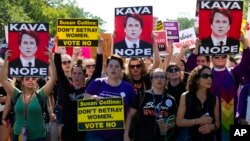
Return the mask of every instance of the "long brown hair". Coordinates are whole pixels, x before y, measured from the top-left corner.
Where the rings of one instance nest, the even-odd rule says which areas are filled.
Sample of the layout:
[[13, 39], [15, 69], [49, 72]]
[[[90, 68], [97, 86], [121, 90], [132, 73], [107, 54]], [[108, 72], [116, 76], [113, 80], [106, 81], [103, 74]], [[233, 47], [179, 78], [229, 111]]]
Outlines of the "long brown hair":
[[145, 66], [144, 61], [140, 58], [133, 57], [129, 59], [127, 68], [126, 69], [126, 73], [130, 81], [131, 80], [133, 79], [130, 68], [129, 67], [131, 63], [131, 61], [139, 61], [141, 65], [141, 70], [142, 68], [141, 72], [141, 76], [143, 77], [148, 74], [146, 73], [148, 72]]

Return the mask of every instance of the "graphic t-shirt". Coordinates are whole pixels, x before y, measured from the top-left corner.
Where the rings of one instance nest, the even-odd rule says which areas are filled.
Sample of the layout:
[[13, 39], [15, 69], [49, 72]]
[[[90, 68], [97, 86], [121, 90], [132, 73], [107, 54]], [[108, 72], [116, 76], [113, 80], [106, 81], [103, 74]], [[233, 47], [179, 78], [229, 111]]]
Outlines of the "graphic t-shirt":
[[138, 131], [136, 136], [139, 137], [144, 137], [140, 140], [144, 139], [150, 140], [150, 138], [153, 140], [157, 138], [157, 139], [161, 139], [159, 128], [156, 122], [156, 121], [160, 114], [164, 119], [166, 119], [172, 115], [174, 115], [175, 116], [177, 111], [175, 99], [173, 97], [166, 93], [163, 94], [165, 95], [156, 95], [152, 93], [152, 90], [145, 91], [144, 98], [140, 98], [144, 96], [136, 95], [136, 96], [132, 103], [131, 107], [138, 110], [140, 118], [139, 119]]

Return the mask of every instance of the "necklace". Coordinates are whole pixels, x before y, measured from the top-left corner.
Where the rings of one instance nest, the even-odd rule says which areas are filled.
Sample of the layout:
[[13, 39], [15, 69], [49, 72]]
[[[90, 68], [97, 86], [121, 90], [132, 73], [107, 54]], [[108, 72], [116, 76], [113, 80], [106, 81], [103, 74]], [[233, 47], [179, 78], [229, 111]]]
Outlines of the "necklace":
[[204, 108], [204, 104], [206, 100], [207, 96], [208, 95], [204, 94], [202, 95], [197, 95], [197, 97], [201, 104], [201, 108], [203, 109]]

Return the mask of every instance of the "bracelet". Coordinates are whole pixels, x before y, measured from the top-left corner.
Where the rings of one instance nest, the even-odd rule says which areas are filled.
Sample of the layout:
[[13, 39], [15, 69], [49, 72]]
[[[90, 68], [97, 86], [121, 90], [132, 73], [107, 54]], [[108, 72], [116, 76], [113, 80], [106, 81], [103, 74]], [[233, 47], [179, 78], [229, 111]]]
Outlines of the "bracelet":
[[195, 119], [192, 120], [193, 125], [195, 125]]

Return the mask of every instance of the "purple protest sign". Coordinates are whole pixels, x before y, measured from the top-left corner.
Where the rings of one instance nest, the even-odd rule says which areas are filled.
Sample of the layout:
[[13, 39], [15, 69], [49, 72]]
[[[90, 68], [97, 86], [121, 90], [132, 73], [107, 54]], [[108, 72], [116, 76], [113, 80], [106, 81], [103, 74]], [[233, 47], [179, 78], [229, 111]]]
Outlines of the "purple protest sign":
[[167, 21], [169, 22], [164, 22], [164, 26], [165, 30], [167, 33], [167, 37], [168, 41], [173, 41], [174, 43], [179, 42], [179, 29], [178, 22], [176, 21], [170, 21], [172, 22]]

